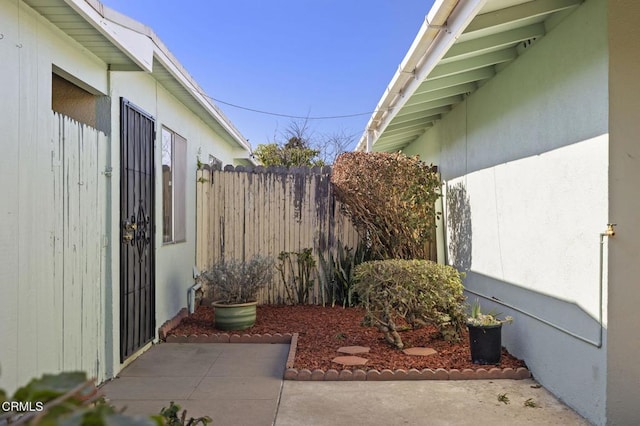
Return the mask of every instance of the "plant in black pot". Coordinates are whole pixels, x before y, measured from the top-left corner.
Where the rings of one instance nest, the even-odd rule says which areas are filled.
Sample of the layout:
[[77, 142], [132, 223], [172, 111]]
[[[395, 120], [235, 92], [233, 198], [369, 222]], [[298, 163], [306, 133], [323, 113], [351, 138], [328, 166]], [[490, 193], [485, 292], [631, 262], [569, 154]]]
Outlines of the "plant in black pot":
[[481, 307], [477, 299], [471, 307], [471, 313], [467, 320], [467, 325], [469, 332], [470, 349], [472, 362], [475, 364], [499, 364], [501, 357], [501, 329], [503, 324], [512, 322], [513, 318], [507, 315], [502, 319], [498, 318], [500, 314], [493, 311], [486, 313], [482, 313]]
[[273, 258], [257, 255], [247, 261], [229, 260], [218, 262], [211, 269], [202, 272], [199, 278], [213, 296], [215, 327], [221, 330], [242, 330], [252, 327], [255, 323], [258, 292], [272, 280], [274, 268]]

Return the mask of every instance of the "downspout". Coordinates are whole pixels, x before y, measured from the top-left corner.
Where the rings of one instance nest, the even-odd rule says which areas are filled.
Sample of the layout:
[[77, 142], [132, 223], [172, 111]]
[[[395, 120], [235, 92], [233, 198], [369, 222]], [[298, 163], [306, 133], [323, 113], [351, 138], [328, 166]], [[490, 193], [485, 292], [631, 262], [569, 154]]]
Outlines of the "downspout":
[[201, 289], [202, 286], [201, 283], [196, 283], [196, 284], [190, 287], [188, 291], [188, 310], [189, 314], [193, 314], [195, 311], [195, 294], [197, 290]]
[[602, 233], [600, 233], [600, 246], [599, 269], [599, 318], [598, 320], [600, 325], [599, 332], [599, 345], [596, 346], [601, 349], [603, 342], [603, 299], [604, 261], [604, 239], [605, 237], [609, 238], [615, 236], [615, 228], [616, 224], [611, 224], [607, 224], [607, 229]]
[[109, 98], [110, 118], [110, 133], [107, 139], [108, 143], [107, 151], [106, 166], [105, 170], [103, 171], [106, 181], [105, 187], [106, 191], [106, 203], [105, 225], [106, 233], [104, 238], [105, 262], [105, 291], [104, 300], [105, 304], [103, 308], [105, 313], [104, 334], [105, 341], [104, 352], [104, 379], [114, 378], [115, 364], [114, 352], [116, 349], [114, 335], [114, 331], [118, 326], [113, 312], [114, 300], [114, 273], [113, 268], [114, 248], [119, 241], [119, 234], [113, 230], [113, 187], [114, 183], [112, 178], [113, 174], [113, 163], [114, 151], [113, 153], [114, 124], [111, 98], [112, 100], [112, 74], [111, 65], [107, 65], [107, 86], [106, 91]]
[[[192, 315], [195, 311], [195, 299], [196, 291], [202, 289], [202, 284], [198, 281], [197, 283], [189, 287], [187, 297], [188, 295], [187, 305], [188, 303], [188, 313]], [[194, 265], [193, 270], [193, 277], [196, 281], [200, 275], [198, 269]]]

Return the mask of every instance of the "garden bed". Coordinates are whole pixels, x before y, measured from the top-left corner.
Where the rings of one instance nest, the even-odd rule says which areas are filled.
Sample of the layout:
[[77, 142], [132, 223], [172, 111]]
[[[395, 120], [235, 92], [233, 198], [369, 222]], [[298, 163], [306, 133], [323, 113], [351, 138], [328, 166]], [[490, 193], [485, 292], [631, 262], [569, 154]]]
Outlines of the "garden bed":
[[[434, 327], [403, 331], [402, 338], [407, 348], [412, 347], [431, 347], [438, 353], [428, 356], [420, 356], [408, 355], [392, 347], [384, 341], [382, 334], [375, 327], [366, 327], [361, 325], [365, 310], [358, 308], [327, 307], [308, 305], [300, 306], [258, 306], [257, 323], [252, 328], [236, 333], [252, 335], [281, 335], [298, 333], [297, 346], [292, 367], [297, 370], [354, 370], [406, 370], [414, 369], [420, 371], [427, 369], [434, 371], [438, 369], [451, 370], [488, 370], [495, 367], [515, 370], [526, 367], [525, 363], [509, 354], [504, 348], [500, 365], [496, 366], [475, 365], [471, 361], [466, 329], [459, 343], [449, 343], [440, 339]], [[200, 306], [195, 313], [185, 318], [173, 329], [169, 332], [169, 336], [211, 336], [226, 333], [214, 328], [213, 308]], [[361, 346], [370, 348], [369, 353], [358, 355], [368, 359], [364, 366], [343, 366], [331, 361], [338, 356], [345, 355], [337, 352], [338, 348], [346, 346]]]

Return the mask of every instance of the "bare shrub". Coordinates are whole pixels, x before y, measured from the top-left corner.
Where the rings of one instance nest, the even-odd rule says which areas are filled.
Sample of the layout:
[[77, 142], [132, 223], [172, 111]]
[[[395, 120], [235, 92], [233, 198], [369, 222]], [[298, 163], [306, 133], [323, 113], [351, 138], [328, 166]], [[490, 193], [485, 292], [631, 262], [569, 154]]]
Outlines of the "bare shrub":
[[234, 259], [218, 262], [210, 269], [201, 273], [199, 279], [210, 291], [212, 290], [216, 300], [222, 303], [229, 304], [238, 304], [256, 301], [258, 292], [271, 281], [274, 271], [274, 262], [272, 258], [260, 255], [256, 255], [246, 262]]
[[359, 234], [365, 238], [374, 256], [378, 258], [425, 259], [429, 258], [429, 246], [436, 224], [435, 202], [440, 196], [440, 180], [432, 165], [428, 165], [420, 161], [418, 157], [409, 157], [400, 153], [373, 153], [351, 152], [340, 155], [333, 166], [332, 180], [337, 198], [343, 203], [345, 213], [349, 215]]
[[402, 323], [401, 319], [414, 329], [429, 324], [435, 325], [445, 340], [452, 342], [458, 341], [466, 319], [464, 302], [463, 287], [460, 274], [455, 268], [426, 260], [408, 260], [395, 259], [389, 260], [365, 262], [355, 267], [355, 290], [359, 295], [366, 310], [365, 321], [376, 327], [383, 332], [386, 340], [398, 349], [405, 347], [400, 334]]

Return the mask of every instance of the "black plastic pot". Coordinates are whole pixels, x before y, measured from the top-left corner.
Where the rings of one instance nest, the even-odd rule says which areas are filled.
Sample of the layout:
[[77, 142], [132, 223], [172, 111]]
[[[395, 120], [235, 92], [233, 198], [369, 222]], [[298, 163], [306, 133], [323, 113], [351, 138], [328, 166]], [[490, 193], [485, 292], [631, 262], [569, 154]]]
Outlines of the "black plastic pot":
[[474, 364], [499, 364], [501, 357], [501, 332], [502, 324], [489, 326], [475, 326], [467, 324], [469, 332], [470, 349], [471, 353], [471, 359]]

